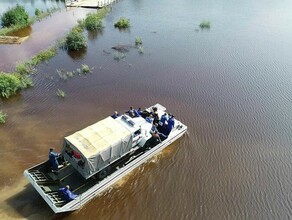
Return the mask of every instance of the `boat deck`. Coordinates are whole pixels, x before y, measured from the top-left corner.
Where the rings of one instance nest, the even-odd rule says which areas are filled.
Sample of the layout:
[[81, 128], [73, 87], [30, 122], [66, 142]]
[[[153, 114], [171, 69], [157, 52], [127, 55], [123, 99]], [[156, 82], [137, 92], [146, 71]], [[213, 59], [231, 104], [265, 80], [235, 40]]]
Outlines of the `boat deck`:
[[[58, 158], [58, 162], [63, 165], [60, 166], [58, 171], [53, 171], [49, 161], [44, 162], [24, 171], [24, 175], [28, 178], [29, 181], [52, 209], [56, 213], [71, 211], [76, 210], [121, 178], [129, 173], [143, 163], [148, 160], [154, 155], [159, 152], [179, 138], [186, 132], [187, 127], [179, 121], [175, 119], [175, 126], [169, 129], [169, 126], [162, 124], [158, 124], [156, 128], [161, 135], [158, 138], [154, 135], [148, 135], [148, 133], [153, 134], [156, 133], [151, 133], [152, 129], [151, 123], [146, 128], [140, 127], [139, 134], [145, 137], [139, 143], [131, 145], [131, 149], [108, 165], [107, 165], [97, 172], [86, 178], [74, 165], [74, 160], [67, 159], [72, 155], [70, 151], [64, 150]], [[68, 201], [59, 189], [67, 185], [70, 185], [70, 191], [77, 195], [76, 199]], [[122, 122], [126, 125], [131, 124], [131, 126], [140, 125], [138, 121], [134, 122], [124, 115], [114, 120], [127, 120]], [[147, 125], [148, 125], [147, 117], [151, 114], [147, 109], [140, 114]], [[157, 104], [158, 109], [157, 114], [160, 118], [165, 111], [164, 107]], [[131, 130], [135, 135], [136, 128]]]

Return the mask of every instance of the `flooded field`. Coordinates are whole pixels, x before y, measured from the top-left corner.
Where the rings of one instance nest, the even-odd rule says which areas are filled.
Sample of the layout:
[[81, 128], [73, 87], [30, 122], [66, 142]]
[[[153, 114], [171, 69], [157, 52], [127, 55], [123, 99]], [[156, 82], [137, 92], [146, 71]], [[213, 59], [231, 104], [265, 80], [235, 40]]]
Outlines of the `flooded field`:
[[[291, 135], [292, 103], [291, 51], [292, 47], [292, 2], [286, 0], [278, 2], [270, 0], [256, 2], [185, 0], [181, 1], [123, 0], [114, 5], [104, 21], [105, 29], [101, 32], [92, 33], [84, 32], [88, 40], [88, 49], [77, 53], [60, 50], [57, 56], [39, 66], [37, 73], [33, 77], [34, 87], [26, 90], [8, 100], [2, 100], [0, 108], [9, 115], [6, 125], [0, 125], [0, 217], [11, 219], [181, 219], [292, 219]], [[189, 127], [188, 134], [133, 172], [117, 184], [76, 212], [56, 216], [22, 176], [23, 170], [47, 159], [49, 146], [61, 149], [63, 137], [112, 114], [113, 110], [124, 111], [132, 105], [136, 107], [145, 107], [159, 102]], [[143, 54], [136, 48], [130, 48], [119, 61], [112, 47], [121, 44], [134, 46], [136, 35], [143, 39]], [[81, 74], [65, 78], [59, 72], [75, 71], [86, 63], [93, 71], [88, 75]], [[122, 16], [130, 19], [131, 27], [128, 31], [118, 31], [112, 24]], [[210, 29], [200, 29], [198, 25], [204, 20], [212, 22]], [[34, 52], [35, 46], [25, 48], [26, 43], [20, 51], [24, 54]], [[55, 94], [59, 88], [68, 94], [63, 100]], [[50, 30], [56, 30], [51, 23]], [[63, 27], [70, 30], [70, 24]], [[1, 45], [0, 52], [6, 50]], [[6, 57], [7, 64], [12, 62]], [[44, 32], [43, 37], [50, 32]]]

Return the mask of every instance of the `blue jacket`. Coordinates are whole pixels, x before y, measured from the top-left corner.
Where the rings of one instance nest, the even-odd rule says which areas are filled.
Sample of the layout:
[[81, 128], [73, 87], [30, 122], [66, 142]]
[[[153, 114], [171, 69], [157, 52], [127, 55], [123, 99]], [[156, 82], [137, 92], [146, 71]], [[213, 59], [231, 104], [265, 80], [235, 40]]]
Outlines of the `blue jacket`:
[[52, 151], [50, 152], [49, 153], [49, 160], [53, 169], [54, 170], [58, 170], [59, 163], [58, 163], [57, 159], [59, 155], [59, 154]]
[[64, 187], [62, 188], [59, 189], [59, 190], [63, 195], [67, 201], [69, 201], [73, 200], [79, 196], [75, 194], [68, 189], [69, 188]]

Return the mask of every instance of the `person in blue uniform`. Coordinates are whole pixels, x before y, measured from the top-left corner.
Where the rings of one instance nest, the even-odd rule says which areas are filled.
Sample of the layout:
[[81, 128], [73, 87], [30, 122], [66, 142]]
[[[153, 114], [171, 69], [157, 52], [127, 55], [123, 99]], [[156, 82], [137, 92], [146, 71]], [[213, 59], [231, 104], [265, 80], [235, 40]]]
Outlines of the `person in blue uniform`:
[[129, 116], [133, 118], [134, 116], [135, 118], [135, 113], [133, 107], [131, 106], [129, 110], [124, 113], [128, 113]]
[[66, 200], [67, 202], [68, 200], [68, 202], [73, 200], [77, 198], [79, 196], [75, 194], [71, 191], [70, 192], [70, 188], [69, 185], [67, 185], [64, 187], [59, 189], [59, 190], [63, 195]]
[[165, 113], [161, 116], [160, 125], [163, 126], [167, 123], [168, 119], [168, 117], [167, 113]]
[[49, 160], [52, 167], [52, 168], [53, 171], [57, 171], [59, 166], [59, 163], [57, 159], [60, 155], [60, 153], [56, 153], [54, 152], [54, 148], [50, 148], [49, 153]]
[[170, 115], [170, 117], [167, 122], [167, 125], [168, 135], [174, 127], [175, 123], [174, 119], [174, 115]]

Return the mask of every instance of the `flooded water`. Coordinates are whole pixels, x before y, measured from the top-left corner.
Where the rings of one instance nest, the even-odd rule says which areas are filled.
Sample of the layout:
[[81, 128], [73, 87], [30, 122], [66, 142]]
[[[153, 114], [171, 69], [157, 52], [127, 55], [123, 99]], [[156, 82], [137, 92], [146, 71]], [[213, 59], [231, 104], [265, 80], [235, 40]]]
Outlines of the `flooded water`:
[[[59, 54], [48, 62], [40, 65], [37, 74], [33, 76], [35, 86], [8, 100], [2, 101], [0, 108], [9, 114], [7, 123], [0, 127], [0, 185], [0, 217], [15, 219], [23, 218], [34, 219], [224, 219], [292, 219], [291, 137], [292, 103], [291, 51], [292, 47], [292, 1], [242, 1], [162, 0], [158, 2], [153, 0], [123, 0], [113, 6], [112, 10], [104, 20], [105, 29], [100, 33], [85, 33], [88, 38], [88, 49], [74, 54], [60, 50]], [[77, 212], [56, 216], [22, 176], [23, 170], [46, 159], [50, 145], [60, 149], [63, 137], [112, 114], [113, 110], [124, 111], [130, 106], [145, 107], [159, 102], [188, 126], [188, 134], [136, 170]], [[138, 49], [131, 48], [124, 59], [119, 61], [113, 59], [118, 56], [110, 47], [120, 44], [134, 45], [136, 35], [143, 39], [144, 54], [140, 54]], [[88, 75], [77, 75], [66, 80], [61, 78], [55, 70], [75, 71], [86, 63], [94, 70]], [[122, 16], [130, 19], [131, 27], [128, 31], [119, 31], [113, 27], [113, 23]], [[202, 30], [197, 27], [203, 19], [211, 22], [211, 29]], [[68, 94], [61, 100], [56, 94], [58, 88]]]

